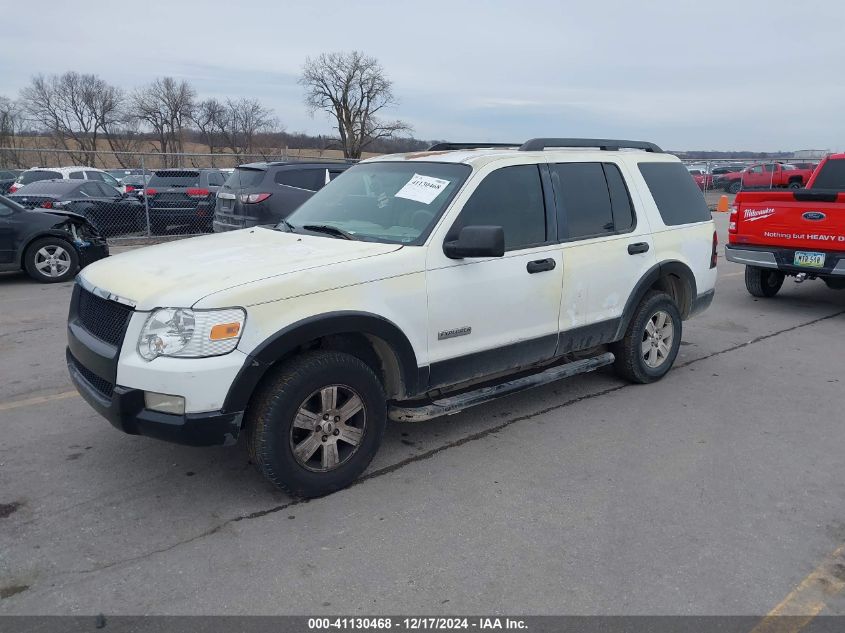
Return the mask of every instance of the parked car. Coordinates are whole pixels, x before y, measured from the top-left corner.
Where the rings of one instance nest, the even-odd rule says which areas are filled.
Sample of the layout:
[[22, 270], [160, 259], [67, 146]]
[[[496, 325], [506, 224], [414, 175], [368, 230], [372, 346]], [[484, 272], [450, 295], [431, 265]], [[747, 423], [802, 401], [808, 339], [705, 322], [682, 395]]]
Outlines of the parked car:
[[146, 218], [143, 205], [135, 198], [126, 196], [114, 188], [100, 181], [58, 180], [45, 180], [32, 183], [24, 186], [8, 198], [27, 208], [54, 209], [68, 211], [84, 216], [104, 235], [115, 235], [135, 232], [146, 229]]
[[211, 232], [217, 192], [225, 181], [219, 169], [174, 169], [154, 170], [143, 193], [147, 199], [152, 233], [161, 235], [175, 226], [194, 232]]
[[657, 381], [671, 369], [681, 344], [683, 321], [711, 304], [716, 278], [716, 233], [711, 213], [681, 162], [651, 143], [589, 139], [534, 139], [517, 148], [408, 153], [365, 160], [313, 195], [276, 228], [259, 227], [137, 249], [85, 269], [75, 289], [69, 311], [67, 361], [72, 381], [89, 404], [122, 431], [193, 445], [234, 444], [243, 427], [252, 461], [271, 482], [300, 497], [322, 496], [350, 484], [369, 465], [384, 435], [387, 420], [420, 421], [455, 412], [496, 397], [612, 364], [620, 375], [639, 384]]
[[21, 174], [23, 170], [15, 169], [0, 169], [0, 194], [4, 194], [8, 193], [10, 188], [19, 175]]
[[83, 217], [67, 211], [29, 211], [6, 197], [0, 196], [0, 271], [10, 271], [25, 270], [34, 280], [44, 283], [62, 282], [72, 278], [81, 268], [109, 254], [107, 243], [92, 224]]
[[102, 170], [90, 167], [76, 166], [74, 167], [38, 168], [32, 168], [22, 172], [9, 189], [9, 193], [14, 193], [23, 186], [42, 180], [62, 179], [77, 180], [92, 180], [104, 183], [123, 192], [122, 186], [113, 176]]
[[696, 184], [701, 190], [712, 189], [713, 185], [713, 176], [710, 174], [697, 169], [692, 169], [688, 168], [689, 172]]
[[740, 192], [736, 198], [729, 222], [729, 243], [725, 249], [726, 259], [745, 265], [745, 281], [748, 292], [756, 297], [773, 297], [781, 288], [786, 276], [795, 277], [798, 281], [821, 279], [832, 289], [845, 289], [845, 154], [834, 154], [823, 160], [808, 183], [806, 189], [787, 192]]
[[133, 195], [134, 197], [138, 197], [146, 187], [151, 177], [151, 173], [146, 175], [129, 175], [124, 177], [122, 181], [125, 193]]
[[334, 162], [272, 162], [268, 163], [253, 163], [240, 166], [229, 177], [217, 195], [217, 206], [214, 218], [213, 229], [218, 232], [259, 225], [276, 224], [291, 213], [305, 201], [348, 168], [350, 164]]
[[726, 174], [721, 181], [722, 186], [727, 193], [736, 193], [743, 189], [796, 188], [802, 188], [812, 175], [813, 170], [799, 169], [793, 165], [777, 162], [768, 162], [751, 165], [738, 172]]

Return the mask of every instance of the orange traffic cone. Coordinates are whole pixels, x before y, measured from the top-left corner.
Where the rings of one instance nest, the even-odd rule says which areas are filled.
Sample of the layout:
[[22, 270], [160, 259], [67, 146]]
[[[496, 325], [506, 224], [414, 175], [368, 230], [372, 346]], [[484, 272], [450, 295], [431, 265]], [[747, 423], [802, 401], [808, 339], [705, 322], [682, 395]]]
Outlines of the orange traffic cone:
[[727, 195], [721, 195], [718, 203], [716, 209], [717, 212], [727, 212], [729, 209], [729, 203]]

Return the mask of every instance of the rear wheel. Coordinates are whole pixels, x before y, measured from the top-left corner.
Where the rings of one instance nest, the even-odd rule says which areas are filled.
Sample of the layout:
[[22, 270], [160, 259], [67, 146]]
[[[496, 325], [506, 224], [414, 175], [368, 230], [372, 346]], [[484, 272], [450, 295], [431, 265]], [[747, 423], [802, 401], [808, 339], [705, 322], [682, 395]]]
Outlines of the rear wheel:
[[682, 322], [680, 313], [674, 301], [668, 294], [657, 291], [650, 291], [643, 299], [637, 308], [629, 324], [625, 337], [611, 348], [616, 357], [615, 370], [621, 376], [633, 382], [645, 384], [659, 380], [670, 370], [677, 356], [682, 334]]
[[317, 351], [296, 357], [278, 369], [256, 392], [247, 411], [247, 440], [250, 457], [263, 475], [275, 485], [296, 496], [315, 497], [325, 495], [350, 485], [368, 466], [380, 445], [386, 426], [386, 398], [381, 384], [370, 367], [356, 357], [344, 353]]
[[748, 292], [755, 297], [763, 297], [767, 298], [774, 297], [781, 288], [785, 278], [785, 274], [777, 270], [773, 270], [750, 266], [746, 266], [745, 273], [745, 282]]
[[803, 187], [803, 185], [801, 181], [792, 181], [788, 183], [788, 188], [793, 189], [798, 189]]
[[46, 237], [36, 241], [28, 247], [24, 255], [24, 265], [27, 272], [33, 279], [42, 283], [56, 283], [69, 280], [74, 276], [78, 268], [78, 255], [75, 249], [69, 242], [57, 237]]

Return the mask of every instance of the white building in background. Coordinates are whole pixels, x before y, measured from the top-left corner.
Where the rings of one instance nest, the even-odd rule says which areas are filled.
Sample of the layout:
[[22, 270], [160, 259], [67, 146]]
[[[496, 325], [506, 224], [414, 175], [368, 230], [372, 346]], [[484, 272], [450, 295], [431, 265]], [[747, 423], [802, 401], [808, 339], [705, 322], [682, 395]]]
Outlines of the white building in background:
[[804, 150], [800, 150], [793, 152], [792, 158], [797, 159], [820, 159], [831, 153], [831, 150], [822, 150], [806, 149]]

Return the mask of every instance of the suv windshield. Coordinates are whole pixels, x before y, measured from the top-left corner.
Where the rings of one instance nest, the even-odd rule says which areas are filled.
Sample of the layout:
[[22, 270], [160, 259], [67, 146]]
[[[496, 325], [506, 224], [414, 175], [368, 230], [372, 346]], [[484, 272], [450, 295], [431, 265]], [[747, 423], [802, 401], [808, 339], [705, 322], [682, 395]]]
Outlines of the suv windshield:
[[152, 176], [148, 184], [149, 188], [160, 187], [199, 187], [200, 183], [200, 173], [197, 171], [156, 171]]
[[422, 162], [385, 162], [363, 163], [349, 169], [307, 200], [287, 219], [287, 223], [295, 228], [311, 225], [329, 225], [343, 230], [362, 240], [406, 244], [419, 244], [426, 238], [438, 217], [471, 172], [471, 167], [462, 164]]
[[224, 188], [229, 189], [238, 189], [257, 186], [261, 183], [264, 177], [265, 173], [264, 169], [246, 168], [238, 167], [228, 177], [224, 184]]

